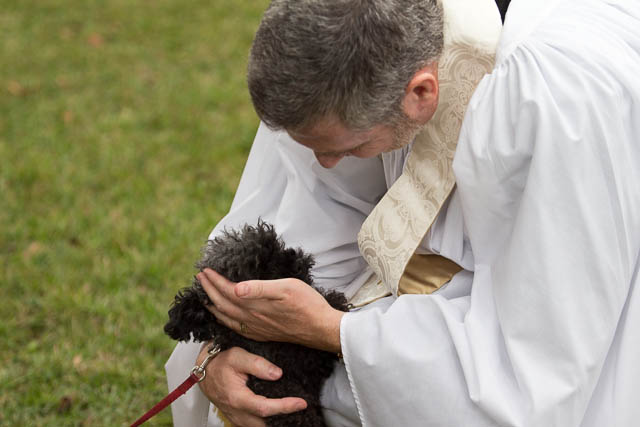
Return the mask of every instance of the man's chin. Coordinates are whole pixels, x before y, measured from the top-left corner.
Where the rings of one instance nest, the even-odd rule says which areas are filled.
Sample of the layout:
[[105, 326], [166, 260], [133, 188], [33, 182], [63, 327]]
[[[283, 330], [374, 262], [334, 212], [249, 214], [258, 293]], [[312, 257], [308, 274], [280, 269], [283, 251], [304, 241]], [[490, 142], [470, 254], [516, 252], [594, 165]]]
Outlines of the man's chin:
[[408, 145], [413, 142], [416, 137], [426, 126], [425, 124], [420, 124], [410, 121], [398, 126], [394, 127], [394, 142], [391, 147], [384, 152], [389, 152], [397, 150], [402, 148]]

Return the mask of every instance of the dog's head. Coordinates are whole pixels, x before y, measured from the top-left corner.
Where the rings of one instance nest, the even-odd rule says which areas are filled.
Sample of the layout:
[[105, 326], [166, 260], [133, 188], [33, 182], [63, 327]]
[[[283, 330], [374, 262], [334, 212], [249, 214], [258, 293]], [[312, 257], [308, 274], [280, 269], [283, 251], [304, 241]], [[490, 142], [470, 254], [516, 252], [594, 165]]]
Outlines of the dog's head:
[[285, 278], [296, 278], [311, 285], [313, 280], [311, 270], [314, 264], [312, 256], [304, 253], [301, 249], [287, 248], [281, 238], [276, 234], [273, 226], [260, 220], [256, 226], [245, 225], [241, 230], [225, 230], [220, 236], [208, 241], [202, 252], [202, 258], [195, 266], [200, 270], [210, 268], [234, 282], [257, 279], [266, 280]]
[[[202, 258], [195, 266], [200, 270], [210, 268], [234, 282], [257, 279], [268, 280], [287, 278], [297, 278], [312, 286], [311, 268], [315, 265], [312, 256], [304, 253], [301, 249], [286, 248], [284, 242], [275, 234], [274, 227], [260, 220], [256, 227], [247, 225], [239, 230], [225, 230], [220, 236], [208, 241], [202, 252]], [[218, 323], [213, 315], [205, 307], [210, 301], [199, 280], [194, 276], [192, 287], [183, 289], [177, 294], [169, 312], [169, 320], [164, 329], [167, 334], [176, 340], [189, 340], [192, 336], [197, 341], [206, 341], [215, 336], [218, 343], [231, 342], [233, 335], [230, 330]]]

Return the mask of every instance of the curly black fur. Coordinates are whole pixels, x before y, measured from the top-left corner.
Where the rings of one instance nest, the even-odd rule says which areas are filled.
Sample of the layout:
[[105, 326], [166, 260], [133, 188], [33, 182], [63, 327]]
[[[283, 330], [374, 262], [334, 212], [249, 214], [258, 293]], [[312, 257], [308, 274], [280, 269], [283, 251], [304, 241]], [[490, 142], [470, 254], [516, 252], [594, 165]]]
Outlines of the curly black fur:
[[[319, 399], [322, 384], [331, 373], [337, 355], [293, 344], [273, 342], [258, 342], [245, 338], [217, 322], [215, 317], [205, 307], [210, 301], [197, 278], [194, 277], [192, 287], [181, 290], [176, 296], [169, 313], [169, 321], [163, 330], [173, 339], [187, 341], [193, 336], [196, 341], [207, 341], [212, 339], [225, 350], [235, 346], [243, 348], [252, 353], [260, 355], [283, 369], [283, 377], [277, 381], [266, 381], [250, 376], [247, 385], [254, 393], [272, 398], [295, 396], [306, 399], [307, 409], [293, 414], [270, 417], [267, 421], [268, 426], [299, 426], [312, 427], [325, 425], [322, 414]], [[287, 248], [270, 224], [260, 221], [256, 227], [246, 225], [239, 231], [226, 231], [220, 236], [208, 242], [204, 248], [202, 258], [195, 266], [199, 269], [211, 268], [234, 282], [255, 279], [297, 278], [313, 287], [311, 269], [314, 264], [313, 258], [299, 249]], [[333, 291], [329, 292], [316, 288], [334, 308], [347, 312], [347, 302], [343, 294]]]

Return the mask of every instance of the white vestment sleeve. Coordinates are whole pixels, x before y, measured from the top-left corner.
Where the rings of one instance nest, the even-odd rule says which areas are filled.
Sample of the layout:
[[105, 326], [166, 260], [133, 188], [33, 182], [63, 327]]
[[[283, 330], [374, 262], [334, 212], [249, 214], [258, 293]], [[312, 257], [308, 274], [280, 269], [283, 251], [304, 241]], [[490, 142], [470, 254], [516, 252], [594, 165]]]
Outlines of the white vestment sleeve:
[[[300, 247], [313, 254], [316, 262], [313, 272], [315, 284], [325, 288], [338, 289], [350, 297], [371, 274], [357, 247], [357, 234], [363, 221], [386, 190], [385, 176], [380, 158], [364, 159], [345, 158], [330, 171], [319, 166], [311, 150], [296, 143], [284, 132], [274, 132], [261, 124], [255, 139], [230, 211], [215, 227], [210, 237], [217, 235], [226, 227], [235, 228], [247, 223], [254, 224], [261, 218], [273, 225], [288, 246]], [[218, 426], [217, 417], [212, 414], [209, 402], [198, 387], [194, 387], [184, 396], [172, 404], [174, 426]], [[200, 346], [194, 343], [179, 343], [165, 366], [169, 389], [173, 389], [187, 377], [195, 362]]]
[[608, 425], [629, 427], [640, 425], [637, 391], [640, 386], [640, 341], [626, 321], [639, 318], [638, 267], [640, 242], [640, 86], [637, 73], [640, 68], [640, 13], [638, 2], [565, 1], [531, 35], [520, 42], [480, 84], [467, 110], [454, 165], [465, 222], [475, 261], [471, 296], [449, 299], [436, 295], [403, 295], [388, 308], [345, 314], [341, 326], [342, 351], [360, 417], [364, 426], [520, 426], [559, 427]]

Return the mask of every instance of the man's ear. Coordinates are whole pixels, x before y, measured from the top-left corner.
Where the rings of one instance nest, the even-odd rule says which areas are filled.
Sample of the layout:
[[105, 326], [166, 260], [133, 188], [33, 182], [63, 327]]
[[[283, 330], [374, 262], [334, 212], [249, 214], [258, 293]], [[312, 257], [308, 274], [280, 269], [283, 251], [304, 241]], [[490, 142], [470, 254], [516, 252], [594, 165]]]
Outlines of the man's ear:
[[436, 111], [438, 100], [439, 88], [437, 72], [438, 68], [437, 62], [433, 62], [416, 72], [409, 83], [405, 91], [405, 96], [402, 102], [402, 107], [405, 114], [412, 120], [421, 124], [427, 123]]

